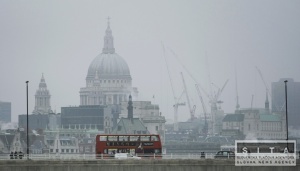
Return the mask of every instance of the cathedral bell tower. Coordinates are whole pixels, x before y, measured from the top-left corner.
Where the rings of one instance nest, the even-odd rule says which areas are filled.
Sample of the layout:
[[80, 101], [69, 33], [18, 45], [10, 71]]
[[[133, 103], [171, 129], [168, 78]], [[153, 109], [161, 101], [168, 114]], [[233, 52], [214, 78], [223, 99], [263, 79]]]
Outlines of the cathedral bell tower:
[[36, 92], [35, 97], [35, 107], [33, 111], [33, 114], [47, 114], [52, 113], [51, 107], [50, 104], [50, 98], [51, 96], [47, 88], [47, 87], [43, 74], [41, 80], [39, 84], [39, 88]]

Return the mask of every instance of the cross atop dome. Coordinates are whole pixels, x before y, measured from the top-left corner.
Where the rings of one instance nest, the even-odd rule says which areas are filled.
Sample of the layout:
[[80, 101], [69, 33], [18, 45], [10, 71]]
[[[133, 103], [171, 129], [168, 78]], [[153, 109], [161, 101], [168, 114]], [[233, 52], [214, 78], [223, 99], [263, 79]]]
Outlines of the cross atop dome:
[[107, 22], [109, 28], [110, 26], [110, 17], [108, 15]]

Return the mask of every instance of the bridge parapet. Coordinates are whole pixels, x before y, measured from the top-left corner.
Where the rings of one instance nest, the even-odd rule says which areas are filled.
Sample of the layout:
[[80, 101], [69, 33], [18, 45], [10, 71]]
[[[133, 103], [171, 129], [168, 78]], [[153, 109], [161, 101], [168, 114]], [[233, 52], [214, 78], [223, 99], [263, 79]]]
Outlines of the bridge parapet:
[[0, 161], [0, 170], [11, 171], [29, 171], [53, 171], [51, 170], [60, 171], [84, 171], [88, 170], [97, 171], [117, 171], [121, 170], [126, 171], [140, 170], [145, 171], [154, 171], [158, 170], [169, 171], [178, 171], [187, 170], [191, 171], [195, 170], [200, 171], [221, 171], [242, 171], [244, 170], [251, 171], [278, 170], [287, 170], [296, 171], [300, 170], [299, 166], [300, 162], [298, 159], [297, 162], [297, 166], [289, 167], [284, 166], [258, 167], [241, 167], [235, 166], [234, 160], [219, 160], [213, 159], [199, 160], [191, 159], [181, 159], [161, 160], [157, 159], [141, 160], [120, 160], [112, 159], [110, 160], [4, 160]]

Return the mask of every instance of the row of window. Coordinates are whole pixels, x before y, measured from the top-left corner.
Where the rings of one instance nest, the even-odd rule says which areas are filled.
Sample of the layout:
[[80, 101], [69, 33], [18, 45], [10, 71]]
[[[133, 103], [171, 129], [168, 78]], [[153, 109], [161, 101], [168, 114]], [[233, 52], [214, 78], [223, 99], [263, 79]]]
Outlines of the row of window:
[[257, 136], [266, 137], [267, 136], [275, 138], [279, 138], [286, 137], [286, 134], [280, 133], [259, 133], [261, 134], [257, 133]]
[[142, 153], [146, 154], [153, 153], [151, 154], [156, 153], [156, 154], [161, 153], [161, 150], [159, 149], [142, 149], [142, 151], [137, 151], [134, 149], [125, 149], [121, 148], [123, 149], [104, 149], [103, 153], [106, 154], [124, 153], [129, 153], [131, 154]]
[[226, 122], [226, 126], [236, 126], [243, 125], [243, 122]]
[[262, 130], [266, 130], [277, 131], [281, 131], [282, 127], [281, 123], [279, 122], [274, 122], [270, 123], [266, 122], [263, 122], [262, 126]]
[[90, 146], [85, 146], [87, 147], [80, 146], [80, 151], [79, 149], [80, 153], [86, 152], [84, 153], [90, 153], [91, 152], [95, 153], [95, 148], [91, 148]]
[[[39, 91], [35, 94], [38, 95], [45, 95], [49, 96], [49, 92], [47, 91]], [[46, 90], [46, 89], [45, 88], [45, 90]]]
[[[61, 149], [61, 153], [77, 153], [78, 151], [78, 149]], [[54, 151], [54, 149], [50, 149], [50, 153], [53, 153]], [[55, 149], [55, 152], [58, 153], [59, 151], [59, 149]]]
[[50, 99], [46, 97], [44, 98], [38, 97], [40, 98], [36, 98], [36, 102], [39, 103], [35, 105], [40, 106], [49, 106], [48, 103], [49, 105], [49, 100], [47, 99]]
[[[96, 105], [101, 104], [101, 105], [104, 104], [104, 105], [108, 103], [111, 104], [117, 104], [118, 102], [119, 100], [119, 102], [124, 101], [121, 99], [126, 99], [120, 95], [119, 97], [115, 97], [119, 95], [115, 95], [114, 98], [106, 97], [108, 98], [99, 97], [95, 97], [81, 96], [81, 104], [85, 105], [90, 104]], [[94, 95], [97, 96], [99, 94], [103, 94], [100, 92], [94, 92]]]
[[[127, 83], [127, 81], [125, 80], [100, 80], [100, 83], [112, 83], [110, 82], [115, 83]], [[89, 83], [92, 83], [94, 81], [89, 81]]]
[[146, 136], [100, 136], [100, 141], [157, 141], [159, 140], [158, 136], [152, 135], [153, 136], [148, 136], [144, 135]]

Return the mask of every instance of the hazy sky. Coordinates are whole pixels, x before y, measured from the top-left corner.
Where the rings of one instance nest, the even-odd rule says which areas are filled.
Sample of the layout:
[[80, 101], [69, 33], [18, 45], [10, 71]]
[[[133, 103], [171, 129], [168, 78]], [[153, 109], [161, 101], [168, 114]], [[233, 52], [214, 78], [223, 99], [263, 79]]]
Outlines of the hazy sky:
[[[238, 90], [241, 107], [250, 107], [252, 94], [254, 107], [264, 107], [266, 89], [255, 67], [259, 67], [267, 84], [271, 88], [271, 82], [277, 81], [283, 77], [289, 77], [300, 82], [300, 0], [252, 0], [246, 1], [180, 0], [153, 0], [149, 1], [117, 0], [98, 1], [58, 0], [29, 0], [25, 1], [13, 0], [1, 0], [0, 5], [0, 100], [12, 102], [12, 120], [16, 122], [18, 114], [26, 114], [26, 86], [25, 81], [29, 79], [29, 112], [33, 112], [34, 104], [34, 95], [43, 72], [51, 95], [51, 107], [59, 113], [61, 107], [80, 104], [79, 91], [81, 87], [85, 87], [85, 78], [90, 64], [95, 57], [102, 52], [104, 32], [107, 26], [107, 17], [111, 17], [111, 28], [113, 33], [116, 52], [126, 60], [130, 68], [133, 86], [138, 87], [140, 94], [139, 100], [148, 100], [160, 105], [161, 112], [171, 123], [173, 119], [173, 107], [174, 101], [163, 55], [162, 41], [166, 48], [166, 56], [177, 98], [183, 90], [183, 85], [180, 72], [184, 74], [192, 104], [197, 106], [196, 115], [203, 111], [196, 92], [195, 83], [182, 66], [182, 64], [209, 94], [211, 85], [213, 91], [217, 91], [216, 87], [222, 87], [227, 79], [230, 79], [220, 98], [224, 102], [222, 107], [226, 113], [233, 113], [236, 102], [235, 75], [234, 69], [236, 65], [238, 81]], [[188, 107], [179, 107], [179, 120], [183, 121], [189, 118]], [[207, 109], [210, 105], [204, 94]], [[179, 60], [172, 54], [171, 49], [177, 54]], [[181, 101], [187, 101], [184, 95]], [[209, 83], [209, 76], [212, 84]]]

